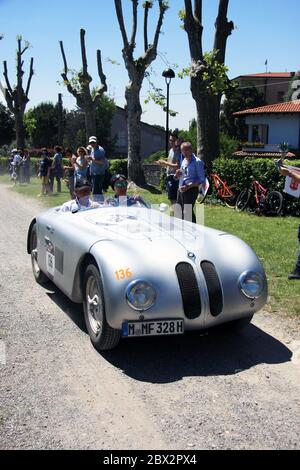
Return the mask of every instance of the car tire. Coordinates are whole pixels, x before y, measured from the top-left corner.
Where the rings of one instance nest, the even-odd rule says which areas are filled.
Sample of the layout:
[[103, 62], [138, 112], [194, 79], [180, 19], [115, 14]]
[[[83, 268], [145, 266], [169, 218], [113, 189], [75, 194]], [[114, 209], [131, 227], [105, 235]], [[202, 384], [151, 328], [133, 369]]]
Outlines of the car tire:
[[105, 306], [103, 291], [103, 286], [99, 270], [95, 264], [89, 264], [85, 270], [83, 286], [83, 302], [85, 322], [92, 344], [99, 351], [114, 349], [120, 341], [121, 331], [111, 328], [106, 319]]
[[39, 267], [38, 262], [37, 240], [37, 233], [36, 224], [34, 224], [31, 230], [30, 237], [30, 249], [32, 268], [34, 277], [37, 283], [41, 284], [41, 285], [45, 284], [49, 282], [49, 278], [43, 273]]

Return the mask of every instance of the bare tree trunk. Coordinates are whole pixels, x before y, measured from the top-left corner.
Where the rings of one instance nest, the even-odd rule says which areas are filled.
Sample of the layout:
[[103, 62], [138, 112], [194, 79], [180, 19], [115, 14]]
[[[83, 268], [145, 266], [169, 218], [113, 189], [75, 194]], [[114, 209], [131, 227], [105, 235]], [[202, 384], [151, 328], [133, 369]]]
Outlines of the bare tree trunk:
[[20, 149], [24, 149], [25, 147], [25, 131], [23, 117], [24, 119], [24, 113], [20, 112], [15, 112], [14, 116], [15, 116], [16, 139], [17, 143], [17, 148]]
[[97, 132], [96, 131], [96, 115], [95, 108], [92, 104], [90, 107], [86, 107], [84, 111], [85, 118], [86, 138], [87, 143], [89, 138], [91, 136], [96, 136]]
[[140, 87], [136, 80], [126, 87], [126, 91], [125, 93], [127, 104], [128, 139], [128, 154], [130, 157], [128, 160], [128, 174], [129, 180], [134, 181], [139, 186], [145, 186], [146, 182], [142, 166], [140, 150], [141, 150], [141, 125], [140, 123], [142, 112], [139, 95], [140, 95]]

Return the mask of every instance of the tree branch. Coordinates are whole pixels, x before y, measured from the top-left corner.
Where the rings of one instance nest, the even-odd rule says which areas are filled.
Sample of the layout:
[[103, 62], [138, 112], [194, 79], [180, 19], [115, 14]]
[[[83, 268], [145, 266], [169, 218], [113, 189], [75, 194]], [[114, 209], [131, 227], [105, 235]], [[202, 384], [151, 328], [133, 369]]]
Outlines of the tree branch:
[[68, 69], [67, 62], [64, 50], [63, 41], [59, 41], [60, 47], [64, 65], [64, 72], [60, 74], [63, 79], [66, 85], [69, 92], [76, 98], [78, 97], [78, 93], [77, 92], [72, 86], [69, 80], [67, 75], [68, 73]]
[[30, 67], [30, 71], [27, 85], [25, 94], [28, 99], [28, 97], [29, 91], [32, 78], [33, 74], [34, 74], [33, 67], [33, 58], [31, 58]]
[[144, 51], [146, 52], [149, 46], [148, 37], [148, 15], [150, 6], [149, 2], [147, 2], [145, 3], [144, 20]]
[[11, 96], [13, 92], [9, 81], [7, 67], [7, 63], [5, 60], [3, 63], [4, 68], [4, 72], [3, 75], [4, 75], [7, 88], [8, 91]]
[[88, 74], [87, 69], [87, 61], [85, 43], [85, 31], [84, 29], [80, 29], [80, 34], [81, 52], [82, 56], [83, 72], [83, 76], [87, 75]]
[[202, 0], [195, 0], [194, 3], [194, 15], [196, 22], [198, 22], [201, 26], [202, 28]]
[[214, 44], [214, 49], [218, 51], [217, 59], [220, 63], [224, 63], [225, 59], [225, 55], [227, 42], [227, 39], [231, 34], [234, 28], [234, 24], [231, 20], [230, 23], [227, 18], [227, 14], [228, 10], [229, 0], [220, 0], [219, 5], [219, 9], [218, 14], [215, 25], [216, 30]]
[[184, 28], [188, 36], [189, 45], [191, 57], [193, 61], [197, 62], [203, 60], [202, 35], [203, 30], [202, 21], [202, 0], [194, 0], [194, 15], [193, 13], [191, 0], [185, 0], [185, 9]]
[[115, 6], [117, 17], [123, 40], [124, 47], [127, 49], [129, 46], [128, 40], [124, 23], [122, 7], [122, 3], [121, 0], [114, 0], [115, 2]]
[[137, 16], [138, 0], [132, 0], [133, 6], [133, 25], [131, 38], [130, 43], [131, 50], [133, 51], [135, 47], [135, 43], [137, 28]]
[[97, 56], [98, 74], [102, 85], [98, 88], [95, 97], [95, 101], [98, 96], [101, 97], [107, 90], [106, 76], [105, 75], [103, 71], [102, 64], [101, 55], [101, 51], [99, 50], [97, 50]]
[[164, 15], [167, 8], [166, 4], [165, 4], [164, 0], [159, 0], [159, 6], [160, 12], [158, 21], [154, 38], [153, 43], [149, 48], [149, 44], [145, 56], [145, 63], [147, 64], [151, 62], [156, 56], [159, 37], [161, 30]]
[[62, 41], [59, 41], [61, 51], [64, 64], [64, 72], [66, 76], [68, 72], [68, 70], [67, 62], [64, 50], [63, 43]]

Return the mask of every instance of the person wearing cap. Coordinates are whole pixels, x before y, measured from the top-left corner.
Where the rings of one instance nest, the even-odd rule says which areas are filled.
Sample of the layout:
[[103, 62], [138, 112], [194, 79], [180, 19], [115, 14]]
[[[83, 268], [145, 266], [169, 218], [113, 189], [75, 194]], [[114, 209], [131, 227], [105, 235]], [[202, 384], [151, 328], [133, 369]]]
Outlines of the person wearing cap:
[[135, 205], [144, 207], [148, 207], [146, 203], [141, 196], [137, 195], [129, 196], [127, 194], [127, 190], [128, 184], [126, 176], [120, 174], [116, 174], [111, 179], [111, 186], [115, 193], [114, 197], [109, 198], [105, 200], [105, 204], [115, 207], [123, 205], [129, 207]]
[[90, 174], [92, 182], [92, 188], [94, 200], [98, 200], [103, 201], [103, 184], [105, 175], [105, 171], [108, 167], [108, 163], [106, 158], [104, 149], [98, 145], [97, 141], [97, 137], [91, 136], [89, 139], [89, 144], [92, 148], [90, 155], [91, 157], [90, 170]]
[[76, 182], [74, 190], [75, 198], [67, 202], [62, 205], [59, 212], [70, 212], [75, 213], [82, 210], [87, 210], [97, 208], [102, 206], [100, 204], [90, 199], [91, 189], [91, 185], [87, 180], [81, 179]]

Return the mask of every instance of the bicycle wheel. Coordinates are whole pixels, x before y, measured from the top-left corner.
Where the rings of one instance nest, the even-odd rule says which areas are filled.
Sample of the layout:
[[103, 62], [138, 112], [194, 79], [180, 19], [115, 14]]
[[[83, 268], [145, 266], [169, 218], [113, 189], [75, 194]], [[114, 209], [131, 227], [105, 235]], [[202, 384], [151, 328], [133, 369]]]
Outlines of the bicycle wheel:
[[277, 216], [281, 213], [283, 202], [283, 197], [281, 193], [277, 191], [272, 191], [267, 194], [265, 204], [265, 209], [267, 214], [270, 215]]
[[246, 188], [244, 189], [243, 189], [236, 200], [235, 209], [239, 212], [243, 211], [247, 206], [249, 202], [251, 193], [251, 190], [247, 188]]
[[226, 206], [230, 208], [235, 208], [237, 200], [237, 197], [234, 193], [232, 196], [224, 198], [223, 201], [224, 201]]

